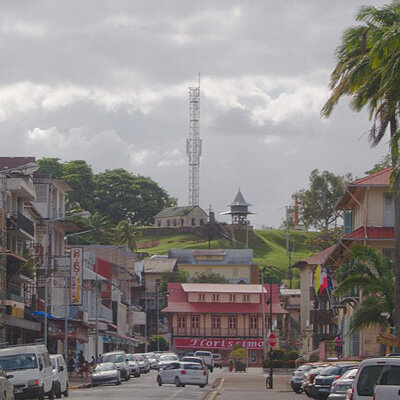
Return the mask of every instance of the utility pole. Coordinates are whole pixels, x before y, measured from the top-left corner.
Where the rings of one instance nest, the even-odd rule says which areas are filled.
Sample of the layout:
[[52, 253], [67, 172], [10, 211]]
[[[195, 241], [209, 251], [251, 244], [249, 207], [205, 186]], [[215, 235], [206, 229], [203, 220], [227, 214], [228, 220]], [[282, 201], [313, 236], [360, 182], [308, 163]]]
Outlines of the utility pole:
[[288, 265], [289, 275], [290, 289], [292, 289], [292, 279], [291, 260], [291, 254], [290, 243], [289, 224], [289, 217], [290, 213], [289, 208], [290, 207], [286, 206], [286, 252], [288, 256]]
[[264, 266], [261, 272], [262, 294], [262, 325], [263, 345], [263, 362], [266, 358], [266, 338], [265, 319], [265, 298], [264, 279], [264, 273], [267, 267], [268, 266]]

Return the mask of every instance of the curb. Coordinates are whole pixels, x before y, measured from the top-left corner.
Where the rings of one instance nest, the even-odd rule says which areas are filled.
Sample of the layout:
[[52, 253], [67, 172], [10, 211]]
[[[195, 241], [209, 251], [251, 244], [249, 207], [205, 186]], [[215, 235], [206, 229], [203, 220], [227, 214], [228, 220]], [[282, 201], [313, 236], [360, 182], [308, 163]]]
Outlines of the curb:
[[81, 384], [67, 388], [70, 390], [76, 390], [80, 389], [89, 388], [91, 387], [91, 384], [89, 383], [83, 383]]
[[220, 391], [224, 383], [225, 378], [218, 378], [216, 381], [219, 380], [220, 380], [218, 386], [214, 386], [217, 383], [215, 382], [213, 383], [214, 390], [206, 394], [206, 396], [202, 399], [205, 400], [215, 400], [216, 398], [220, 393]]

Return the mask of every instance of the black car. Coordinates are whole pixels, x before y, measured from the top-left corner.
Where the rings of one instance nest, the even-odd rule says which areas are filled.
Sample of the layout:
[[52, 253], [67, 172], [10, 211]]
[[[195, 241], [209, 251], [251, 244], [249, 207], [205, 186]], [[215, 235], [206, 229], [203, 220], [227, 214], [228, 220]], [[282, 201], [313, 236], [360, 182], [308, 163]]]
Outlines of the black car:
[[353, 368], [359, 366], [356, 364], [346, 363], [348, 364], [337, 364], [324, 368], [319, 375], [315, 377], [313, 388], [313, 394], [316, 399], [327, 399], [330, 393], [331, 386], [334, 381], [342, 376], [348, 369]]

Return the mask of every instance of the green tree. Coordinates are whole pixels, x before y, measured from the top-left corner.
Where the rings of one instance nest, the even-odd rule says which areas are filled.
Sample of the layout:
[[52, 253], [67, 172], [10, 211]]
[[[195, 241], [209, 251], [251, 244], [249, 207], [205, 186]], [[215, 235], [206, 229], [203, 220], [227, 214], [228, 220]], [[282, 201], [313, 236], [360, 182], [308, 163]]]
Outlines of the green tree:
[[373, 168], [365, 172], [365, 174], [371, 175], [372, 174], [378, 172], [391, 166], [392, 164], [391, 160], [391, 156], [390, 154], [386, 154], [381, 160], [379, 163], [375, 164]]
[[344, 96], [351, 96], [351, 108], [357, 112], [368, 107], [370, 118], [373, 122], [370, 131], [370, 139], [373, 146], [381, 142], [387, 130], [389, 130], [391, 159], [393, 168], [391, 181], [394, 194], [395, 216], [395, 258], [396, 324], [396, 331], [400, 333], [400, 206], [399, 202], [400, 186], [399, 142], [400, 133], [398, 128], [400, 104], [400, 46], [399, 34], [400, 26], [400, 1], [396, 0], [380, 8], [369, 6], [361, 7], [356, 17], [360, 24], [346, 30], [342, 38], [342, 42], [337, 50], [337, 64], [331, 75], [330, 87], [333, 92], [321, 111], [323, 117], [329, 117], [339, 100]]
[[[149, 350], [153, 352], [158, 350], [163, 351], [165, 351], [169, 349], [169, 347], [168, 343], [164, 337], [160, 335], [152, 335], [151, 338], [149, 349]], [[159, 350], [157, 345], [159, 342]]]
[[167, 284], [170, 283], [187, 283], [189, 280], [189, 275], [187, 271], [181, 270], [177, 270], [163, 273], [161, 277], [160, 292], [166, 292], [167, 290]]
[[59, 158], [49, 158], [45, 157], [36, 161], [39, 167], [37, 174], [51, 174], [53, 178], [62, 178], [63, 172], [63, 164], [61, 163]]
[[68, 183], [71, 187], [72, 191], [68, 193], [68, 197], [71, 202], [78, 202], [83, 210], [94, 211], [94, 189], [95, 191], [94, 175], [91, 166], [87, 164], [85, 160], [73, 160], [62, 164], [62, 179]]
[[108, 215], [113, 223], [116, 224], [122, 220], [126, 220], [130, 222], [141, 226], [151, 224], [153, 216], [163, 208], [173, 203], [167, 193], [154, 182], [150, 178], [138, 177], [123, 169], [115, 169], [113, 170], [108, 170], [95, 176], [96, 190], [95, 188], [96, 210], [104, 215]]
[[118, 224], [114, 231], [114, 239], [117, 244], [121, 244], [125, 245], [133, 252], [135, 252], [137, 248], [136, 241], [136, 237], [138, 234], [137, 229], [130, 221], [126, 220], [121, 220]]
[[375, 249], [365, 246], [357, 246], [352, 254], [351, 261], [347, 264], [341, 266], [337, 275], [338, 285], [335, 291], [335, 295], [351, 294], [357, 288], [362, 290], [363, 297], [360, 303], [355, 305], [355, 310], [351, 320], [350, 328], [352, 332], [362, 330], [374, 324], [378, 324], [385, 328], [388, 323], [393, 327], [395, 298], [394, 293], [394, 278], [393, 263], [378, 253]]
[[229, 283], [229, 281], [223, 276], [219, 274], [201, 272], [203, 273], [197, 273], [195, 277], [191, 279], [192, 282], [199, 283]]
[[302, 209], [301, 220], [305, 227], [313, 227], [319, 230], [327, 230], [331, 228], [335, 222], [341, 215], [339, 212], [335, 211], [335, 206], [337, 202], [344, 193], [347, 182], [351, 179], [351, 175], [339, 176], [327, 171], [320, 172], [316, 169], [311, 172], [309, 179], [310, 183], [309, 189], [300, 191], [294, 195], [300, 201]]

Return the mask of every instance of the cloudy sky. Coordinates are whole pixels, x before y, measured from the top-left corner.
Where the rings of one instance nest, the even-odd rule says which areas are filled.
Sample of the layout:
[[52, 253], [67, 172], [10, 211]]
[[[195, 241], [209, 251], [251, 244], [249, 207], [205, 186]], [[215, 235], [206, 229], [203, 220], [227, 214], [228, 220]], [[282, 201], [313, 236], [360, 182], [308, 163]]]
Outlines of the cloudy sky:
[[[86, 159], [97, 172], [109, 168], [123, 167], [134, 173], [152, 177], [183, 205], [188, 203], [188, 173], [185, 144], [188, 133], [188, 87], [196, 85], [198, 72], [201, 72], [201, 135], [202, 143], [200, 203], [205, 208], [211, 206], [218, 212], [225, 211], [240, 187], [255, 214], [252, 219], [255, 226], [279, 226], [292, 192], [306, 186], [311, 169], [329, 170], [339, 174], [350, 172], [359, 176], [387, 152], [387, 142], [371, 150], [366, 135], [369, 124], [366, 112], [357, 114], [350, 111], [344, 99], [329, 120], [321, 120], [319, 112], [328, 95], [329, 75], [334, 65], [334, 53], [344, 29], [352, 24], [356, 11], [366, 0], [131, 0], [41, 1], [3, 1], [0, 6], [0, 43], [1, 47], [0, 80], [0, 134], [3, 156], [59, 157], [63, 160]], [[384, 1], [370, 0], [368, 4], [383, 5]]]

